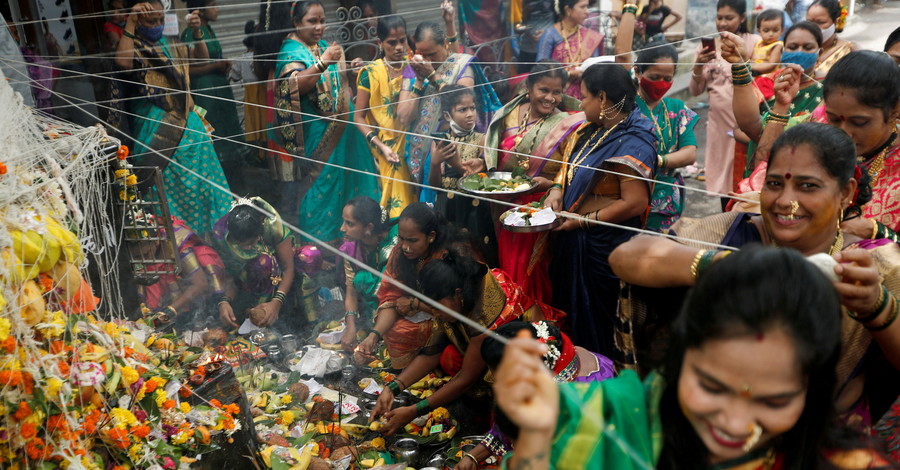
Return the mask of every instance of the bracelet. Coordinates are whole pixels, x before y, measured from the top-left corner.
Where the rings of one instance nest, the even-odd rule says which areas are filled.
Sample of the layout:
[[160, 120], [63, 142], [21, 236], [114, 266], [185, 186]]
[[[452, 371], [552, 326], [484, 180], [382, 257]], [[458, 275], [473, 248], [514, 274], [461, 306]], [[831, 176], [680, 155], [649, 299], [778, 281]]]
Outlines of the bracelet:
[[580, 219], [578, 220], [579, 226], [579, 228], [583, 230], [587, 230], [588, 229], [589, 219], [590, 215], [594, 212], [589, 212], [589, 213], [582, 215]]
[[700, 250], [695, 256], [690, 266], [690, 273], [693, 280], [697, 279], [699, 272], [698, 273], [699, 264], [704, 255], [711, 250]]
[[134, 40], [138, 38], [132, 33], [128, 31], [123, 29], [123, 36]]
[[900, 305], [894, 297], [890, 294], [890, 298], [893, 302], [893, 307], [890, 314], [886, 320], [882, 324], [870, 327], [869, 326], [865, 326], [866, 329], [872, 332], [882, 331], [886, 329], [891, 326], [896, 319], [900, 313]]
[[320, 71], [320, 73], [325, 71], [327, 67], [320, 58], [315, 64], [314, 66]]
[[424, 411], [428, 411], [430, 409], [430, 405], [427, 398], [416, 403], [415, 407], [416, 411], [420, 413]]
[[377, 132], [373, 130], [366, 134], [366, 140], [369, 145], [371, 145], [374, 139], [377, 138]]
[[878, 233], [876, 238], [885, 238], [890, 240], [896, 243], [900, 243], [900, 238], [896, 232], [890, 228], [880, 222], [877, 222], [878, 228]]
[[171, 305], [170, 305], [165, 308], [171, 312], [172, 312], [173, 316], [178, 316], [178, 313], [176, 309]]
[[750, 84], [753, 82], [751, 69], [749, 65], [745, 63], [740, 64], [732, 64], [732, 84], [735, 86], [745, 86]]
[[282, 305], [286, 303], [286, 294], [280, 290], [276, 290], [276, 291], [272, 298], [273, 301], [277, 301], [282, 304]]
[[712, 264], [716, 261], [716, 256], [722, 254], [721, 259], [733, 253], [729, 250], [720, 251], [712, 250], [707, 250], [707, 252], [703, 254], [697, 266], [697, 271], [698, 275], [705, 270]]
[[345, 313], [345, 317], [348, 316], [352, 316], [358, 319], [359, 317], [359, 312], [357, 311], [348, 311], [346, 312]]
[[381, 342], [382, 340], [383, 342], [383, 335], [377, 330], [373, 328], [373, 329], [370, 330], [370, 333], [375, 334]]
[[393, 381], [398, 383], [402, 388], [402, 389], [406, 389], [407, 387], [407, 386], [403, 381], [398, 378], [400, 377], [395, 377]]
[[668, 164], [668, 160], [667, 155], [663, 154], [659, 154], [657, 159], [658, 167], [662, 169], [662, 168], [666, 168]]
[[765, 120], [765, 125], [772, 123], [787, 125], [791, 116], [789, 115], [782, 115], [777, 113], [771, 112], [767, 112]]
[[458, 35], [455, 35], [447, 38], [447, 42], [450, 44], [456, 43], [458, 39]]
[[463, 458], [469, 457], [476, 465], [476, 467], [479, 463], [479, 462], [471, 453], [463, 451]]
[[559, 183], [552, 183], [548, 189], [548, 192], [554, 189], [556, 189], [560, 191], [564, 190], [563, 189], [562, 185]]
[[633, 4], [627, 4], [623, 6], [623, 11], [622, 9], [623, 14], [627, 14], [630, 13], [634, 15], [636, 15], [636, 14], [638, 10], [637, 6]]
[[399, 384], [395, 381], [391, 381], [386, 384], [386, 388], [390, 390], [395, 394], [399, 394], [402, 390]]
[[879, 225], [876, 219], [868, 219], [872, 222], [873, 228], [871, 236], [868, 238], [873, 240], [877, 238], [879, 231]]
[[860, 315], [856, 312], [848, 311], [849, 316], [858, 322], [863, 323], [867, 323], [872, 321], [882, 314], [890, 300], [890, 294], [885, 286], [882, 285], [879, 297], [873, 309], [864, 315]]

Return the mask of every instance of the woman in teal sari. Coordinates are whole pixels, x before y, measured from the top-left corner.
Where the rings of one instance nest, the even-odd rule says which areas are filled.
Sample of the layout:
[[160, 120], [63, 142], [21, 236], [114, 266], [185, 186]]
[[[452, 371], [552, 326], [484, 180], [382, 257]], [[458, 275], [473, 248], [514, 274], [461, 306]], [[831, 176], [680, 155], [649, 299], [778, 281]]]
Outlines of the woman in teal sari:
[[196, 38], [192, 29], [188, 28], [182, 32], [181, 40], [191, 48], [198, 42], [205, 42], [210, 62], [193, 62], [190, 66], [190, 72], [194, 102], [200, 107], [206, 110], [206, 118], [214, 129], [215, 147], [221, 162], [229, 171], [233, 184], [239, 175], [231, 173], [239, 171], [243, 152], [243, 132], [238, 119], [236, 104], [228, 76], [228, 71], [231, 66], [230, 61], [223, 59], [222, 47], [210, 23], [218, 19], [218, 10], [215, 0], [187, 0], [188, 10], [198, 12], [201, 21], [200, 34]]
[[319, 0], [294, 1], [291, 14], [295, 31], [288, 34], [277, 57], [275, 76], [279, 80], [276, 85], [274, 130], [281, 145], [289, 155], [278, 155], [273, 161], [277, 177], [284, 181], [305, 180], [308, 190], [301, 194], [299, 227], [316, 239], [328, 242], [340, 238], [341, 215], [344, 201], [362, 195], [380, 199], [374, 161], [363, 136], [354, 125], [347, 125], [353, 114], [351, 94], [345, 72], [347, 67], [340, 45], [330, 45], [322, 39], [325, 28], [325, 12]]
[[[171, 215], [183, 221], [199, 233], [211, 230], [216, 221], [226, 213], [231, 202], [230, 190], [209, 135], [208, 124], [196, 111], [189, 92], [188, 53], [184, 45], [172, 43], [162, 36], [164, 21], [163, 7], [160, 0], [152, 0], [132, 6], [116, 54], [116, 64], [128, 80], [140, 85], [115, 81], [112, 91], [113, 105], [108, 122], [115, 128], [122, 130], [122, 114], [129, 115], [128, 125], [135, 140], [133, 151], [139, 166], [161, 167]], [[195, 14], [190, 14], [188, 24], [195, 37], [200, 37], [200, 18]], [[190, 52], [193, 59], [207, 59], [206, 47], [202, 42]]]
[[652, 469], [698, 468], [756, 470], [893, 468], [868, 441], [838, 428], [832, 396], [837, 383], [834, 371], [841, 348], [841, 301], [834, 284], [800, 253], [789, 249], [750, 247], [717, 262], [701, 273], [672, 329], [672, 344], [665, 369], [649, 374], [642, 383], [633, 370], [604, 382], [555, 384], [541, 358], [548, 350], [531, 338], [517, 338], [508, 345], [496, 374], [495, 395], [501, 411], [518, 427], [506, 435], [517, 437], [516, 450], [504, 464], [505, 468], [606, 469]]

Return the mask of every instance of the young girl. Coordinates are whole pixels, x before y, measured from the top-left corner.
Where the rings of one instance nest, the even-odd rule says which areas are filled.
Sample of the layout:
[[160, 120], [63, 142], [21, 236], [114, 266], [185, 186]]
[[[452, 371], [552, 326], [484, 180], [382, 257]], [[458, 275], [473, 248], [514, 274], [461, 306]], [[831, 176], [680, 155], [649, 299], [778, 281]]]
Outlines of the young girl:
[[[347, 202], [342, 211], [343, 224], [341, 228], [345, 241], [339, 249], [345, 254], [379, 271], [383, 271], [392, 250], [397, 241], [396, 231], [391, 229], [393, 224], [383, 220], [381, 206], [374, 200], [366, 196], [359, 196]], [[371, 327], [373, 321], [372, 316], [378, 304], [377, 291], [382, 279], [348, 261], [344, 260], [344, 265], [346, 292], [345, 299], [345, 330], [341, 342], [345, 350], [352, 351], [357, 343], [357, 332], [362, 328]]]
[[485, 135], [474, 130], [478, 115], [474, 91], [470, 88], [454, 84], [443, 87], [441, 98], [444, 119], [450, 123], [450, 131], [446, 134], [447, 140], [435, 140], [432, 145], [430, 169], [428, 181], [429, 185], [442, 188], [453, 192], [437, 191], [434, 209], [444, 214], [448, 221], [459, 227], [464, 227], [470, 236], [472, 244], [482, 255], [490, 266], [497, 266], [497, 245], [493, 222], [489, 205], [480, 200], [464, 196], [458, 193], [457, 181], [462, 176], [472, 173], [474, 169], [484, 168], [481, 146]]
[[762, 40], [754, 47], [753, 54], [751, 58], [751, 67], [754, 75], [760, 75], [774, 71], [777, 67], [780, 60], [783, 47], [783, 42], [779, 40], [783, 31], [783, 12], [779, 10], [769, 9], [760, 13], [757, 18], [757, 31]]

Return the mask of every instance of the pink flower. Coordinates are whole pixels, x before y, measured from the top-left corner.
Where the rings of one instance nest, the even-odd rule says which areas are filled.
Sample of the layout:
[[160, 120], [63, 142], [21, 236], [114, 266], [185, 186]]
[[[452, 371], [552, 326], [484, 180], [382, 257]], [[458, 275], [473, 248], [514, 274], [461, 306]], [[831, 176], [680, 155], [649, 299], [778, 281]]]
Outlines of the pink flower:
[[167, 456], [163, 458], [163, 468], [167, 470], [175, 470], [176, 466], [174, 460]]
[[147, 413], [140, 409], [136, 409], [138, 410], [135, 410], [133, 414], [134, 414], [138, 421], [142, 422], [146, 420], [147, 418]]

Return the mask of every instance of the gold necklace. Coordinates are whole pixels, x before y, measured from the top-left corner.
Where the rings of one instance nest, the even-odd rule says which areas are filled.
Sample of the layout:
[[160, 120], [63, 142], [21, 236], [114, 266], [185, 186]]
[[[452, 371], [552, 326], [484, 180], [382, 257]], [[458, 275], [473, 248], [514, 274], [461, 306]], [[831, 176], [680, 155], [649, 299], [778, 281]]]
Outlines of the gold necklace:
[[383, 59], [384, 64], [391, 70], [395, 72], [402, 72], [403, 69], [406, 64], [405, 61], [401, 61], [399, 66], [395, 67], [385, 58], [386, 59]]
[[842, 232], [839, 228], [834, 242], [830, 248], [828, 253], [831, 257], [842, 251], [844, 242], [844, 237]]
[[[892, 148], [891, 143], [896, 140], [896, 132], [892, 134], [893, 138], [889, 140], [888, 144], [885, 147], [877, 156], [872, 159], [868, 169], [868, 173], [871, 178], [870, 185], [874, 185], [884, 167], [886, 156], [889, 150]], [[862, 160], [861, 156], [859, 160]]]
[[529, 105], [529, 109], [525, 113], [523, 118], [519, 124], [519, 129], [514, 139], [514, 143], [516, 147], [520, 144], [524, 137], [530, 129], [540, 125], [546, 120], [549, 115], [545, 115], [530, 124], [529, 123], [531, 109], [531, 105]]
[[575, 34], [579, 31], [580, 25], [577, 25], [572, 33], [567, 34], [561, 21], [560, 26], [563, 38], [564, 45], [565, 44], [568, 56], [568, 60], [567, 61], [569, 65], [579, 65], [576, 63], [581, 61], [579, 59], [582, 52], [582, 43], [577, 37], [576, 40], [578, 43], [577, 55], [573, 55], [568, 37]]
[[[591, 146], [589, 145], [591, 140], [600, 132], [601, 128], [599, 128], [593, 133], [579, 152], [569, 165], [567, 173], [567, 184], [570, 185], [577, 170], [586, 159], [599, 145], [603, 143], [605, 139], [622, 121], [620, 121], [612, 126]], [[590, 148], [590, 152], [586, 151]]]

